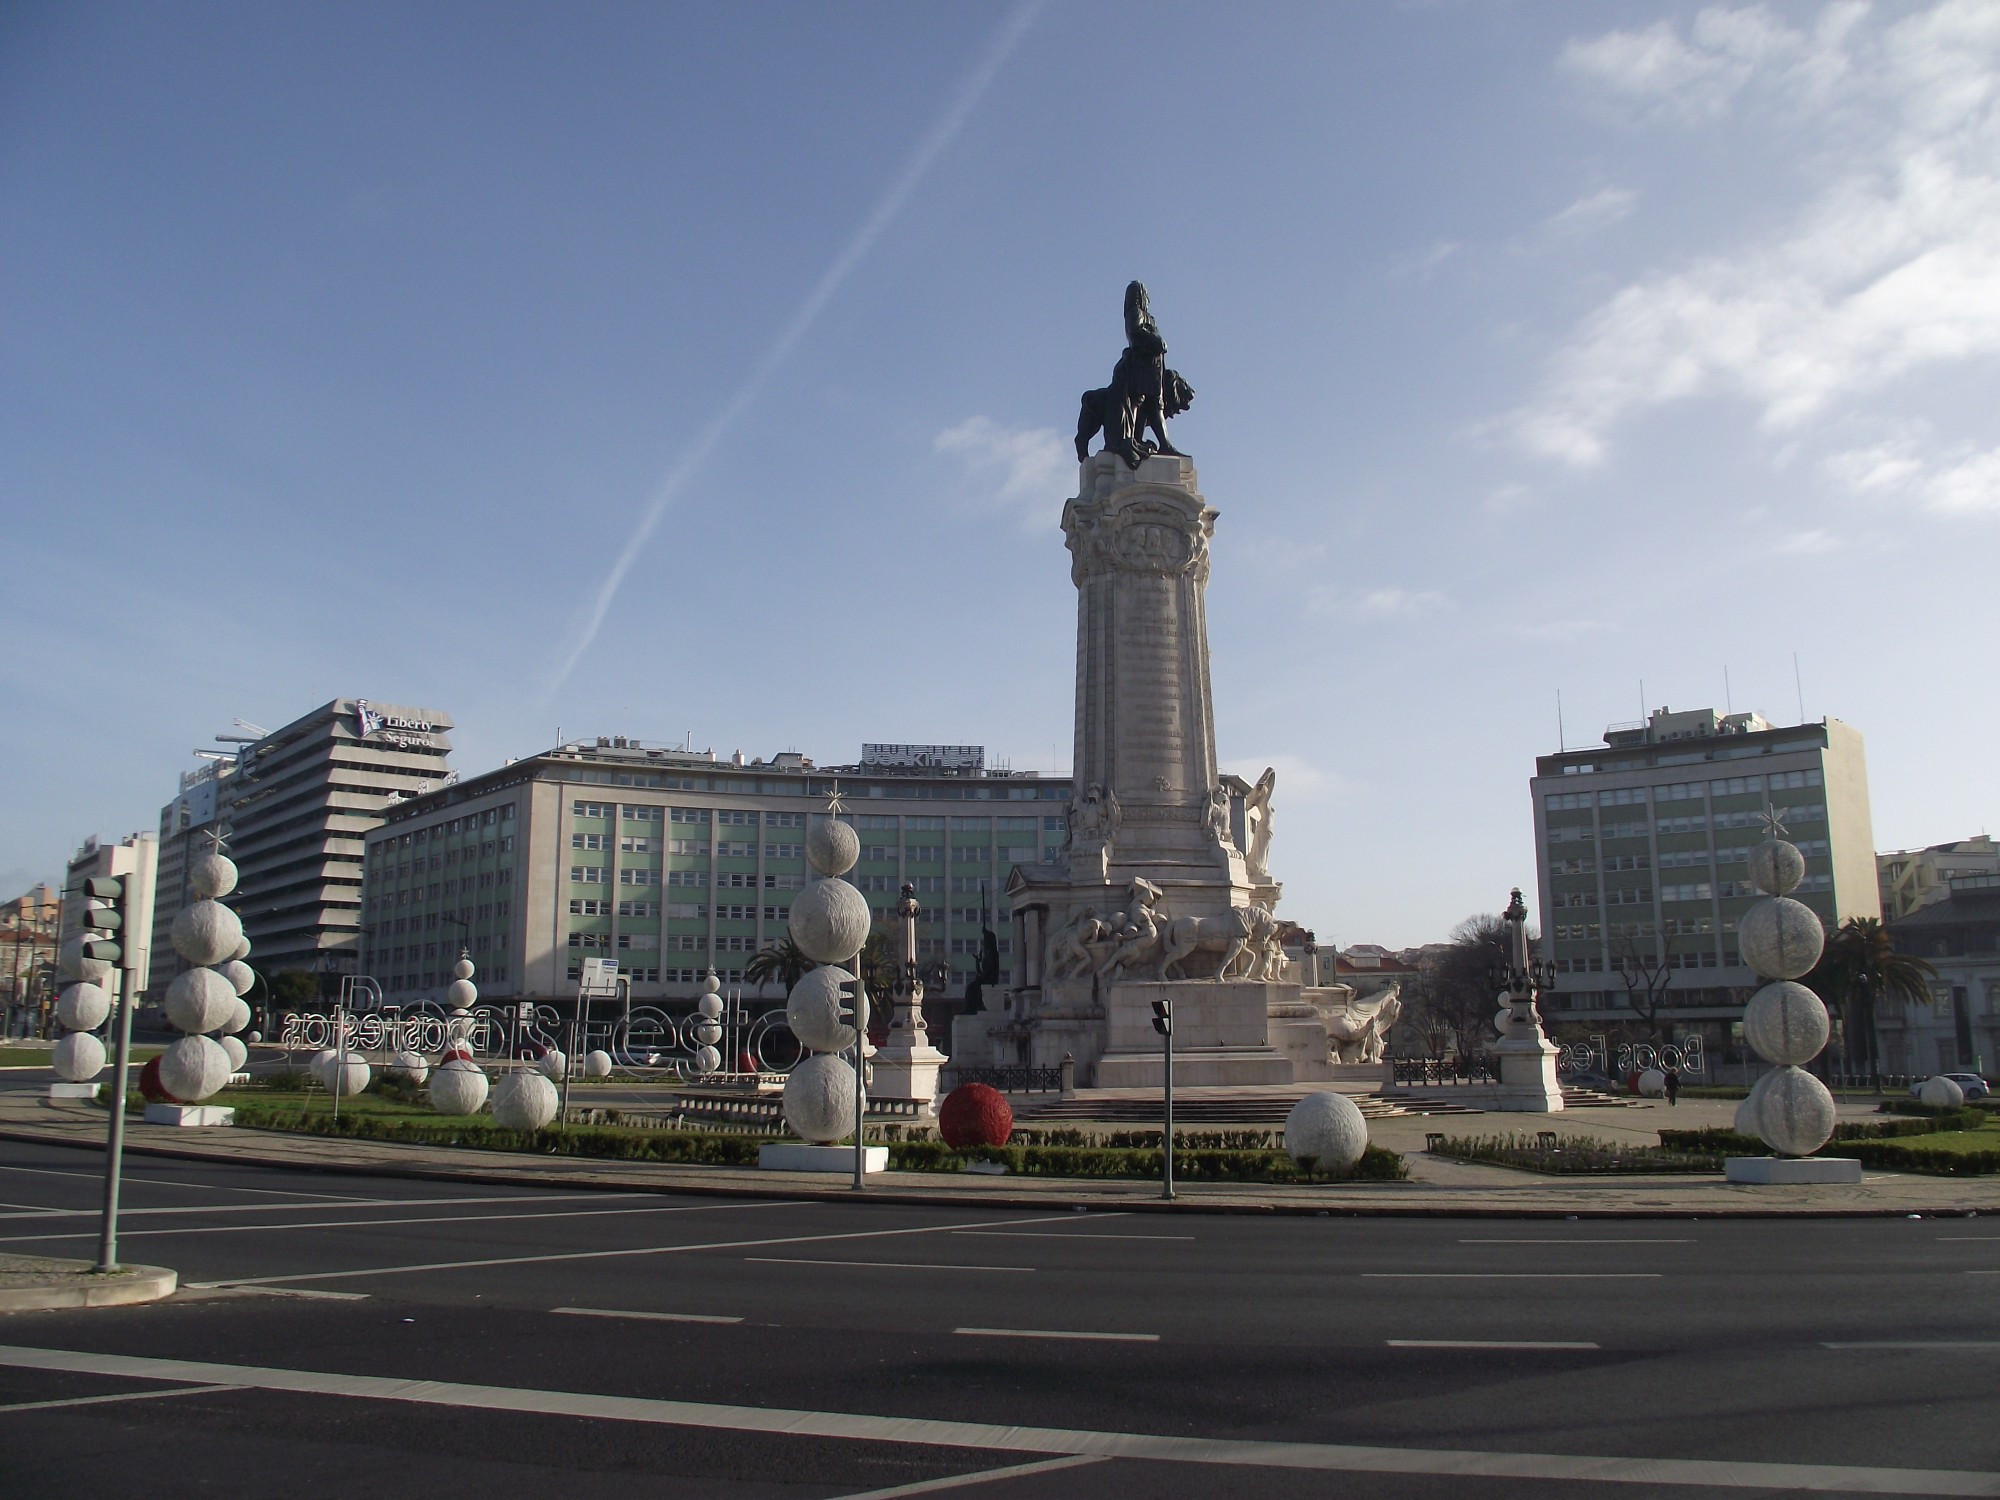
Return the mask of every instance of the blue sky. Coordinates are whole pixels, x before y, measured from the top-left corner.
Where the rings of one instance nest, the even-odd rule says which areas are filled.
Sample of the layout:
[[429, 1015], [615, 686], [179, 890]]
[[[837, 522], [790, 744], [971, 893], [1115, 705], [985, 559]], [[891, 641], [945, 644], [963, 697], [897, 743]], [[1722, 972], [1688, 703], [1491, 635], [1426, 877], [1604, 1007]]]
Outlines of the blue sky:
[[1220, 516], [1209, 597], [1219, 750], [1235, 770], [1280, 767], [1273, 863], [1289, 915], [1344, 943], [1427, 941], [1534, 875], [1526, 778], [1556, 740], [1559, 689], [1571, 745], [1665, 703], [1746, 707], [1788, 722], [1830, 713], [1867, 735], [1878, 847], [1944, 840], [1992, 826], [2000, 449], [2000, 9], [1990, 5], [1663, 6], [1576, 5], [11, 5], [0, 11], [0, 485], [7, 541], [0, 886], [53, 876], [82, 835], [151, 827], [181, 768], [236, 716], [273, 726], [337, 694], [445, 708], [468, 773], [582, 732], [849, 761], [863, 739], [979, 742], [1017, 766], [1068, 769], [1074, 601], [1057, 527], [1077, 392], [1104, 382], [1119, 349], [1121, 288], [1141, 277], [1197, 403], [1175, 428]]

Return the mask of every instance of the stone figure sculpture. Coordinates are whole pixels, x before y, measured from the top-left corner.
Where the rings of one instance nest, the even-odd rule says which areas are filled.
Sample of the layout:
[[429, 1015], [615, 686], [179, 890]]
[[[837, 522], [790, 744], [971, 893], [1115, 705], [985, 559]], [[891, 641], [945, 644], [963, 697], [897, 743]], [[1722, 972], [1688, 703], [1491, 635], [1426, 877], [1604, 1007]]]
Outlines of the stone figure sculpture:
[[1251, 874], [1258, 878], [1268, 879], [1268, 856], [1273, 828], [1272, 795], [1274, 791], [1276, 774], [1274, 766], [1267, 768], [1245, 799], [1245, 819], [1247, 847], [1245, 851], [1246, 863]]
[[1207, 823], [1210, 833], [1224, 849], [1234, 848], [1231, 824], [1231, 801], [1229, 789], [1225, 783], [1219, 783], [1211, 790], [1207, 814]]
[[1159, 915], [1153, 909], [1163, 893], [1159, 887], [1142, 878], [1133, 880], [1130, 888], [1128, 906], [1116, 933], [1117, 944], [1099, 964], [1097, 972], [1100, 977], [1113, 978], [1122, 970], [1144, 966], [1154, 971], [1153, 977], [1164, 977], [1163, 934]]
[[1366, 1000], [1358, 1000], [1350, 994], [1337, 1008], [1320, 1006], [1322, 1023], [1326, 1027], [1333, 1056], [1336, 1061], [1347, 1064], [1380, 1062], [1386, 1050], [1389, 1030], [1401, 1015], [1400, 985], [1393, 985]]
[[1049, 980], [1092, 973], [1099, 963], [1102, 946], [1117, 937], [1115, 929], [1092, 908], [1085, 908], [1049, 939], [1045, 972]]
[[[1089, 457], [1089, 442], [1101, 429], [1107, 451], [1118, 454], [1131, 469], [1155, 453], [1182, 455], [1168, 440], [1166, 420], [1188, 409], [1195, 393], [1179, 373], [1163, 364], [1167, 346], [1151, 314], [1147, 290], [1142, 282], [1132, 281], [1125, 292], [1126, 347], [1117, 363], [1109, 386], [1083, 393], [1075, 445], [1079, 462]], [[1150, 429], [1155, 440], [1143, 436]]]
[[[1185, 961], [1198, 952], [1219, 952], [1222, 956], [1216, 979], [1267, 977], [1268, 947], [1277, 947], [1277, 918], [1268, 907], [1254, 903], [1215, 917], [1186, 917], [1172, 922], [1163, 942], [1161, 972], [1173, 978], [1192, 978]], [[1277, 948], [1279, 966], [1283, 966], [1282, 947]]]

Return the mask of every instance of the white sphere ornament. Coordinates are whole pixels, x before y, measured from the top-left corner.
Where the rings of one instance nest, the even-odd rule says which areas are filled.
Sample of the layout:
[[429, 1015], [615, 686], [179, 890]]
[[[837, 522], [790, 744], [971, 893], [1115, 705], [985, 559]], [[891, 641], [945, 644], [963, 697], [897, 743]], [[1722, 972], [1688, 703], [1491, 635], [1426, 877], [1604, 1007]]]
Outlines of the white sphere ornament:
[[66, 980], [105, 985], [110, 982], [113, 971], [113, 965], [106, 960], [85, 957], [81, 948], [88, 939], [80, 932], [65, 940], [59, 951], [58, 961], [59, 973]]
[[233, 1000], [230, 1015], [224, 1022], [221, 1029], [226, 1034], [239, 1034], [250, 1025], [251, 1018], [250, 1006], [239, 996]]
[[462, 957], [453, 964], [452, 975], [455, 980], [469, 980], [473, 978], [476, 971], [473, 963], [468, 957]]
[[218, 970], [231, 986], [237, 996], [245, 996], [256, 984], [256, 975], [249, 965], [238, 959], [230, 959], [219, 966]]
[[443, 1115], [465, 1116], [476, 1113], [485, 1103], [489, 1092], [489, 1079], [470, 1058], [453, 1057], [444, 1061], [430, 1076], [428, 1093], [431, 1104]]
[[719, 1018], [723, 1012], [724, 1004], [720, 996], [713, 993], [702, 993], [697, 1000], [697, 1009], [701, 1016], [711, 1019]]
[[183, 909], [174, 919], [171, 929], [171, 942], [176, 951], [192, 965], [205, 966], [221, 963], [230, 959], [243, 938], [241, 923], [235, 912], [216, 901], [200, 900]]
[[78, 982], [63, 990], [56, 1007], [57, 1020], [69, 1031], [95, 1031], [109, 1017], [111, 1001], [108, 992], [96, 983]]
[[506, 1128], [530, 1132], [542, 1130], [555, 1116], [559, 1101], [556, 1085], [539, 1072], [525, 1070], [505, 1075], [494, 1092], [492, 1113], [495, 1123]]
[[871, 926], [871, 912], [861, 892], [843, 879], [829, 878], [812, 883], [796, 898], [789, 911], [788, 932], [795, 945], [817, 963], [841, 963], [854, 957], [861, 949]]
[[1637, 1081], [1637, 1090], [1642, 1097], [1655, 1098], [1664, 1097], [1666, 1090], [1665, 1074], [1661, 1069], [1653, 1068], [1642, 1071]]
[[1771, 1079], [1776, 1074], [1768, 1073], [1758, 1079], [1734, 1113], [1733, 1127], [1737, 1134], [1762, 1139], [1762, 1134], [1759, 1119], [1762, 1101]]
[[51, 1053], [51, 1066], [57, 1077], [68, 1082], [88, 1082], [102, 1071], [106, 1059], [105, 1048], [100, 1039], [86, 1031], [76, 1031], [64, 1036], [55, 1043]]
[[422, 1086], [429, 1077], [430, 1068], [426, 1059], [421, 1053], [408, 1049], [397, 1052], [390, 1069], [399, 1077], [414, 1085]]
[[214, 899], [227, 895], [235, 889], [238, 878], [237, 868], [233, 861], [217, 852], [211, 852], [194, 860], [189, 867], [187, 877], [189, 887], [201, 898]]
[[248, 1053], [247, 1046], [234, 1035], [224, 1035], [218, 1039], [218, 1043], [229, 1057], [232, 1075], [243, 1071], [247, 1065]]
[[788, 998], [786, 1022], [801, 1045], [809, 1051], [826, 1053], [843, 1051], [854, 1043], [854, 1029], [842, 1016], [846, 1001], [838, 989], [839, 984], [853, 982], [855, 975], [845, 970], [828, 966], [809, 971], [793, 988]]
[[802, 1059], [791, 1071], [783, 1091], [783, 1109], [787, 1125], [804, 1140], [819, 1144], [833, 1143], [852, 1133], [856, 1094], [854, 1071], [847, 1061], [831, 1053], [818, 1053]]
[[613, 1064], [610, 1055], [602, 1050], [591, 1050], [584, 1059], [584, 1075], [593, 1079], [604, 1079], [610, 1076]]
[[174, 1099], [186, 1104], [197, 1104], [219, 1092], [227, 1083], [233, 1068], [228, 1054], [219, 1043], [204, 1035], [189, 1035], [172, 1044], [161, 1055], [159, 1061], [160, 1086]]
[[1757, 903], [1739, 920], [1738, 945], [1743, 960], [1757, 975], [1769, 979], [1796, 979], [1811, 971], [1818, 961], [1824, 946], [1824, 930], [1817, 915], [1806, 905], [1788, 897], [1774, 896]]
[[718, 993], [720, 988], [720, 978], [711, 970], [705, 974], [700, 983], [699, 990], [703, 995], [714, 995]]
[[721, 1055], [718, 1049], [711, 1045], [701, 1045], [696, 1048], [693, 1055], [693, 1063], [696, 1071], [700, 1074], [705, 1075], [713, 1073], [721, 1067]]
[[177, 1029], [189, 1035], [206, 1034], [220, 1029], [231, 1016], [239, 1000], [226, 978], [214, 968], [190, 968], [174, 978], [165, 994], [165, 1010], [169, 1021]]
[[850, 824], [829, 817], [813, 823], [807, 834], [806, 853], [813, 870], [824, 877], [838, 877], [852, 869], [858, 860], [860, 848], [857, 832]]
[[1324, 1091], [1306, 1095], [1291, 1109], [1285, 1121], [1284, 1147], [1294, 1161], [1318, 1171], [1346, 1172], [1359, 1162], [1367, 1145], [1368, 1135], [1366, 1121], [1357, 1105], [1343, 1093]]
[[704, 1018], [693, 1027], [693, 1034], [698, 1044], [712, 1047], [722, 1039], [723, 1029], [719, 1023], [711, 1019]]
[[1770, 895], [1787, 895], [1801, 884], [1806, 873], [1804, 856], [1795, 844], [1779, 839], [1767, 839], [1751, 850], [1748, 861], [1750, 878], [1757, 890]]
[[239, 941], [231, 956], [232, 961], [245, 961], [251, 955], [251, 942], [246, 936]]
[[550, 1047], [534, 1060], [533, 1067], [544, 1077], [551, 1080], [560, 1080], [567, 1066], [567, 1058], [562, 1052]]
[[1818, 1055], [1829, 1039], [1830, 1025], [1825, 1006], [1812, 990], [1792, 980], [1778, 980], [1759, 989], [1744, 1010], [1744, 1038], [1761, 1057], [1780, 1065], [1802, 1065]]
[[448, 985], [446, 993], [446, 1003], [456, 1010], [464, 1010], [470, 1008], [478, 1000], [478, 990], [469, 978], [456, 978]]
[[316, 1053], [306, 1065], [305, 1071], [323, 1085], [327, 1087], [330, 1070], [338, 1062], [339, 1054], [335, 1049], [326, 1048]]
[[337, 1057], [324, 1070], [324, 1080], [329, 1093], [342, 1097], [350, 1097], [366, 1090], [372, 1078], [372, 1071], [369, 1064], [357, 1054], [350, 1052], [343, 1063]]
[[1796, 1067], [1781, 1067], [1760, 1081], [1761, 1097], [1755, 1110], [1759, 1136], [1775, 1151], [1788, 1156], [1806, 1156], [1819, 1149], [1832, 1135], [1835, 1122], [1835, 1105], [1832, 1095], [1818, 1079]]
[[1940, 1075], [1929, 1078], [1920, 1086], [1918, 1097], [1923, 1104], [1938, 1108], [1958, 1108], [1964, 1104], [1964, 1091], [1956, 1080]]

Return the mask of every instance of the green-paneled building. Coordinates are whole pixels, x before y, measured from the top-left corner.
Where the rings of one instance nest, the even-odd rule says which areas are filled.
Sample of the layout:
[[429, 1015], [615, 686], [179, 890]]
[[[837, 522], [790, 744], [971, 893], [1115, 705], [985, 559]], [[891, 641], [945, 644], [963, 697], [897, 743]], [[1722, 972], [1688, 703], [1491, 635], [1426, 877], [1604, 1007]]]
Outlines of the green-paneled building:
[[[1748, 880], [1747, 853], [1765, 837], [1765, 811], [1774, 810], [1806, 858], [1807, 878], [1794, 896], [1816, 909], [1829, 932], [1850, 917], [1880, 915], [1862, 735], [1837, 719], [1777, 728], [1757, 714], [1718, 714], [1711, 709], [1671, 712], [1663, 707], [1641, 723], [1611, 726], [1600, 747], [1538, 757], [1533, 793], [1543, 947], [1558, 969], [1557, 991], [1542, 1006], [1550, 1020], [1634, 1021], [1633, 987], [1643, 999], [1648, 975], [1661, 1002], [1659, 1018], [1685, 1031], [1692, 1022], [1734, 1022], [1758, 982], [1737, 951], [1737, 922], [1759, 896]], [[1720, 1041], [1720, 1025], [1703, 1027]]]

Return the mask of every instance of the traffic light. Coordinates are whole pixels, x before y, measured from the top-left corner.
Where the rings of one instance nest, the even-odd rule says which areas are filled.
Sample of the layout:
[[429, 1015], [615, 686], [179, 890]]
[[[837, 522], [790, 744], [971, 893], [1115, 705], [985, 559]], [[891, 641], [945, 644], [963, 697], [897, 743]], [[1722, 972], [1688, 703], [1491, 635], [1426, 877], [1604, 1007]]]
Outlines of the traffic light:
[[80, 950], [83, 957], [122, 966], [121, 932], [125, 924], [125, 881], [112, 876], [91, 876], [82, 881], [80, 893], [83, 903], [79, 918], [82, 935]]
[[1152, 1002], [1153, 1017], [1152, 1025], [1156, 1032], [1163, 1036], [1169, 1036], [1172, 1031], [1172, 1000], [1160, 999]]

